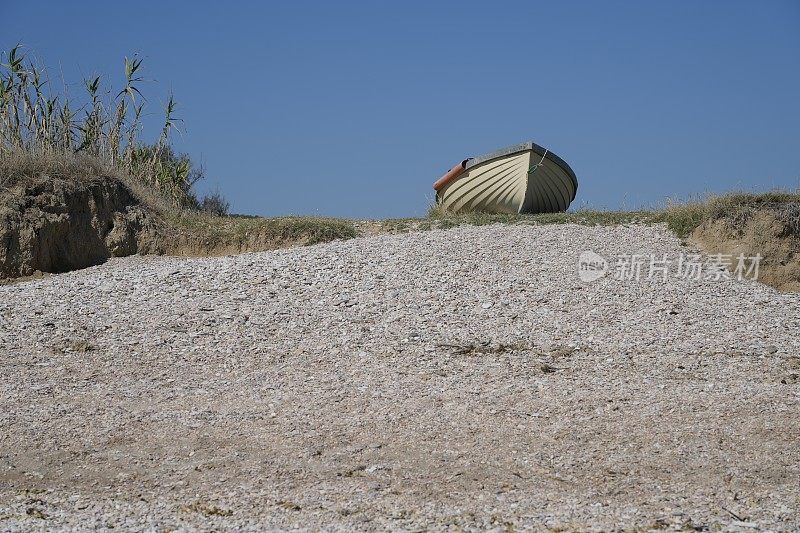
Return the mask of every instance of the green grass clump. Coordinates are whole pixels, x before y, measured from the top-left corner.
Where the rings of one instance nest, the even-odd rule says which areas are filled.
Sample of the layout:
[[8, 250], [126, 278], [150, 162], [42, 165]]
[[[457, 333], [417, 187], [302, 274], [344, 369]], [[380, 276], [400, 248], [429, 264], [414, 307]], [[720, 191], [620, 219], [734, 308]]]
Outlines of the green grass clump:
[[351, 221], [340, 219], [309, 217], [284, 217], [275, 219], [261, 219], [262, 227], [269, 227], [288, 241], [302, 241], [306, 246], [336, 240], [344, 240], [358, 237], [358, 232]]
[[239, 247], [243, 250], [267, 249], [291, 245], [309, 245], [338, 240], [346, 240], [359, 236], [358, 230], [350, 220], [315, 217], [299, 217], [295, 216], [267, 218], [238, 215], [223, 217], [211, 216], [205, 213], [184, 212], [170, 221], [170, 226], [187, 235], [202, 239], [209, 250], [216, 246], [229, 247]]
[[761, 193], [739, 192], [710, 196], [704, 199], [681, 202], [670, 202], [662, 209], [664, 220], [672, 231], [682, 238], [690, 235], [698, 226], [708, 221], [724, 220], [731, 229], [738, 231], [758, 212], [768, 211], [784, 224], [787, 235], [800, 236], [800, 193], [779, 190]]

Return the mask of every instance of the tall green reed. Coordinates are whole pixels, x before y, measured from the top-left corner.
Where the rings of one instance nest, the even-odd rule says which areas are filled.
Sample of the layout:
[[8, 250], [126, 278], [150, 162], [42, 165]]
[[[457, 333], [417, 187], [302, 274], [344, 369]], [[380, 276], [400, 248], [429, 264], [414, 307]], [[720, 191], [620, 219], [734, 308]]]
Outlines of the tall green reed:
[[105, 166], [125, 173], [156, 189], [174, 205], [182, 207], [196, 207], [198, 203], [191, 188], [203, 175], [202, 167], [195, 168], [188, 156], [175, 153], [170, 143], [171, 134], [181, 120], [176, 116], [177, 104], [171, 94], [165, 106], [163, 126], [156, 142], [148, 143], [141, 139], [142, 119], [147, 103], [140, 89], [145, 80], [141, 75], [143, 60], [136, 56], [124, 59], [124, 77], [121, 90], [113, 92], [100, 75], [83, 80], [83, 98], [69, 99], [68, 90], [54, 91], [47, 70], [26, 57], [21, 46], [17, 45], [9, 51], [0, 66], [0, 158], [10, 158], [21, 153], [46, 156], [88, 156], [96, 159]]

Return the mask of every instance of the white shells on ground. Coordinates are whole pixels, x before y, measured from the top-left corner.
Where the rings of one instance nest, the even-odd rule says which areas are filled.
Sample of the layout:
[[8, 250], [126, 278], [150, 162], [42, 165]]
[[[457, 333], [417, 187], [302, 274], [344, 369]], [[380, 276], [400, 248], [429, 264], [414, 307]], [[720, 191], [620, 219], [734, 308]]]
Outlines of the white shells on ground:
[[678, 254], [687, 251], [664, 227], [491, 226], [372, 237], [301, 248], [220, 258], [138, 257], [114, 260], [94, 268], [0, 288], [0, 525], [3, 530], [90, 528], [328, 529], [599, 529], [669, 527], [792, 529], [798, 526], [800, 487], [800, 295], [781, 294], [754, 281], [666, 279], [617, 280], [611, 274], [587, 283], [578, 279], [578, 255], [590, 250], [606, 258], [629, 254]]

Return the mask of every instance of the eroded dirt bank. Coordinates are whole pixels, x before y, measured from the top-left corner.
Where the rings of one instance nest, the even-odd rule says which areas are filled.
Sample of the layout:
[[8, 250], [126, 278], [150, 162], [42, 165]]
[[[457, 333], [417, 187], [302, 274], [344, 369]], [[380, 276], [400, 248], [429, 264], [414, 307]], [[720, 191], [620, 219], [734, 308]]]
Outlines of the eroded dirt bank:
[[239, 216], [215, 217], [194, 211], [185, 211], [164, 205], [157, 197], [146, 202], [123, 181], [108, 177], [96, 177], [83, 180], [42, 177], [36, 180], [27, 180], [10, 188], [0, 189], [0, 283], [39, 277], [44, 273], [61, 273], [99, 264], [110, 258], [141, 254], [188, 256], [217, 256], [275, 249], [355, 237], [358, 232], [353, 223], [343, 220], [308, 217], [285, 217], [271, 219]]
[[[692, 241], [709, 254], [723, 254], [734, 257], [743, 254], [748, 257], [762, 256], [758, 280], [785, 292], [800, 292], [800, 205], [769, 209], [761, 209], [738, 219], [725, 218], [704, 222], [692, 233]], [[786, 212], [791, 208], [795, 212]]]
[[0, 195], [0, 278], [12, 278], [31, 275], [38, 271], [50, 273], [65, 272], [99, 264], [110, 258], [156, 251], [157, 217], [120, 180], [100, 177], [83, 180], [67, 180], [42, 177], [3, 191]]

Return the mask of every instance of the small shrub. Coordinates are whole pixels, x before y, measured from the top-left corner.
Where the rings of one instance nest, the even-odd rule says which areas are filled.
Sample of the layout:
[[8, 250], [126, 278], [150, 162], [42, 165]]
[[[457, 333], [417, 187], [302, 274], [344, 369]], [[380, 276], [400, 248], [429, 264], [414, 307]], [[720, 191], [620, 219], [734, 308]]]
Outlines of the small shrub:
[[215, 216], [227, 216], [230, 208], [230, 203], [223, 197], [219, 191], [214, 192], [204, 196], [199, 202], [198, 207], [200, 211]]

